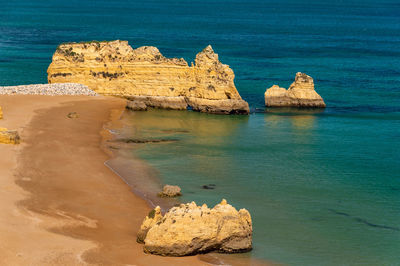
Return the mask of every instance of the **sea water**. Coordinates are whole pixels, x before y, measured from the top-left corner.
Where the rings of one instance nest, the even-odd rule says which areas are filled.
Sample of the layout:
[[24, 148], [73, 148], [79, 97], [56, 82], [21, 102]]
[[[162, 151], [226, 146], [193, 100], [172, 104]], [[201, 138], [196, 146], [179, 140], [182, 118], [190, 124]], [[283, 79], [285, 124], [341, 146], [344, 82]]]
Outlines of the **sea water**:
[[[194, 61], [195, 54], [211, 43], [223, 63], [229, 64], [236, 74], [235, 83], [242, 97], [249, 102], [253, 113], [248, 116], [223, 116], [181, 111], [151, 110], [147, 112], [128, 112], [124, 114], [121, 135], [144, 139], [166, 139], [170, 142], [133, 145], [131, 153], [147, 162], [155, 172], [160, 183], [180, 185], [183, 191], [182, 202], [194, 201], [212, 206], [224, 198], [235, 207], [249, 209], [254, 225], [254, 249], [250, 256], [292, 265], [400, 265], [400, 2], [395, 0], [303, 1], [175, 0], [125, 1], [30, 1], [0, 1], [0, 85], [46, 83], [46, 70], [57, 46], [60, 42], [119, 39], [128, 40], [131, 46], [154, 45], [167, 57], [183, 57], [189, 62]], [[263, 94], [266, 88], [276, 84], [287, 88], [298, 71], [305, 72], [314, 78], [317, 91], [324, 99], [328, 107], [324, 110], [263, 109]]]

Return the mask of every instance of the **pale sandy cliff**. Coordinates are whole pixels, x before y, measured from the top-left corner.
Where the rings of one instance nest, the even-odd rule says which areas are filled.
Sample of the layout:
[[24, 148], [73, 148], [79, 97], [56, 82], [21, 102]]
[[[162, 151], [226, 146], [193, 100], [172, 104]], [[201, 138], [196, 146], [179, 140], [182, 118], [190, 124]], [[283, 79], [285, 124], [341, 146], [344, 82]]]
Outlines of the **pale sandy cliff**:
[[135, 101], [145, 102], [146, 106], [174, 109], [186, 109], [189, 105], [195, 110], [203, 112], [222, 113], [249, 113], [248, 104], [241, 98], [234, 84], [234, 73], [229, 66], [221, 63], [211, 46], [207, 46], [204, 50], [196, 55], [195, 63], [190, 66], [184, 59], [170, 58], [164, 57], [156, 47], [146, 46], [134, 49], [125, 41], [116, 40], [109, 42], [67, 43], [59, 46], [53, 56], [52, 61], [48, 69], [48, 83], [63, 83], [67, 82], [80, 83], [101, 94], [123, 96]]

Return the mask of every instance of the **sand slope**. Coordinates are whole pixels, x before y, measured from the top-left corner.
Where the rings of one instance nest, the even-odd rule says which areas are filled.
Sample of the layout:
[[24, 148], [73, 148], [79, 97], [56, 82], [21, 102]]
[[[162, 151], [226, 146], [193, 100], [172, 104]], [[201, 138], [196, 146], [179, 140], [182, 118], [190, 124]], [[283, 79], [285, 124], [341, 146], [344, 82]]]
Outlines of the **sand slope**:
[[[0, 121], [0, 126], [20, 130], [22, 144], [17, 146], [0, 145], [0, 265], [79, 265], [83, 264], [114, 265], [161, 265], [189, 265], [203, 264], [197, 257], [167, 258], [147, 255], [142, 252], [142, 246], [135, 242], [137, 229], [149, 209], [145, 202], [133, 194], [128, 186], [104, 165], [108, 157], [100, 147], [103, 124], [114, 114], [114, 120], [123, 110], [126, 102], [122, 99], [105, 97], [71, 96], [0, 96], [0, 104], [3, 109], [5, 119]], [[66, 118], [69, 112], [77, 112], [80, 118], [74, 119]]]

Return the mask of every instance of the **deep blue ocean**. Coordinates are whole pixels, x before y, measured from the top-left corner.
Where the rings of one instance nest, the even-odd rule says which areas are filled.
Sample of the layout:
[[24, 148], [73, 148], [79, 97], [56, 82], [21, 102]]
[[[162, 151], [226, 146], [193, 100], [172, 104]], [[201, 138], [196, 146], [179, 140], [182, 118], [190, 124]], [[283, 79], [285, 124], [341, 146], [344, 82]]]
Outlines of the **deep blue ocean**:
[[[0, 1], [0, 86], [48, 82], [46, 71], [57, 45], [62, 42], [117, 39], [128, 40], [133, 47], [148, 45], [157, 46], [166, 57], [183, 57], [190, 63], [200, 51], [210, 43], [223, 63], [230, 65], [236, 75], [235, 84], [243, 98], [249, 102], [253, 113], [248, 116], [223, 116], [184, 112], [153, 110], [141, 113], [126, 113], [123, 118], [126, 127], [119, 133], [134, 137], [171, 138], [177, 142], [139, 145], [131, 151], [155, 169], [160, 182], [181, 185], [184, 194], [181, 200], [215, 205], [224, 197], [237, 208], [246, 208], [251, 212], [254, 224], [254, 249], [249, 256], [291, 265], [400, 265], [400, 0], [355, 0], [343, 1], [313, 0], [247, 1], [231, 0], [211, 1], [207, 0], [89, 1], [82, 0], [56, 1]], [[288, 88], [297, 72], [304, 72], [314, 78], [317, 92], [323, 97], [328, 107], [324, 110], [264, 110], [264, 90], [275, 84]], [[206, 190], [201, 186], [214, 183], [215, 189]]]

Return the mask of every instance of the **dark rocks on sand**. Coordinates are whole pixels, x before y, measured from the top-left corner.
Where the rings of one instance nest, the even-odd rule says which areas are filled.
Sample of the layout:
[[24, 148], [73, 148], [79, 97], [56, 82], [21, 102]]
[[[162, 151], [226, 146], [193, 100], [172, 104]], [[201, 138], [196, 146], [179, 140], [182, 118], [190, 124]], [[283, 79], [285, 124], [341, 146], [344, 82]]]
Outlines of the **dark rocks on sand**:
[[77, 118], [79, 118], [79, 116], [77, 112], [72, 112], [68, 114], [67, 117], [72, 119]]

